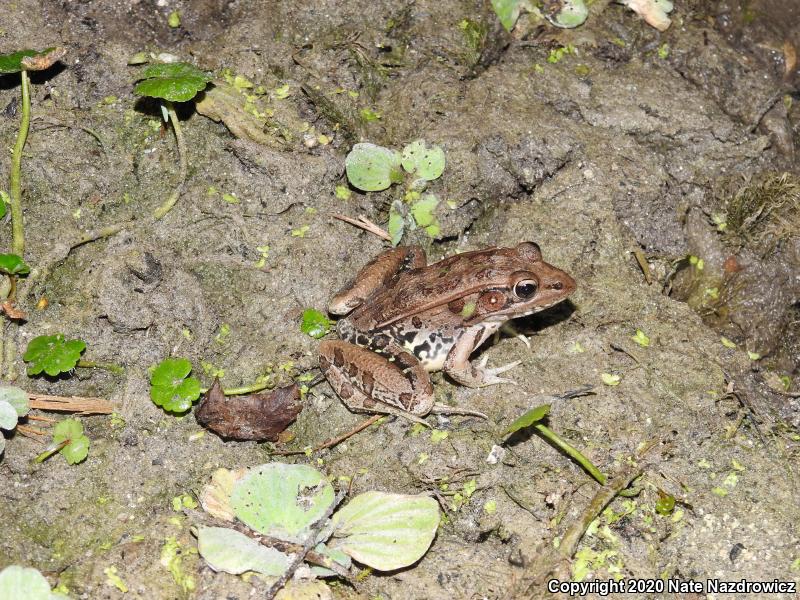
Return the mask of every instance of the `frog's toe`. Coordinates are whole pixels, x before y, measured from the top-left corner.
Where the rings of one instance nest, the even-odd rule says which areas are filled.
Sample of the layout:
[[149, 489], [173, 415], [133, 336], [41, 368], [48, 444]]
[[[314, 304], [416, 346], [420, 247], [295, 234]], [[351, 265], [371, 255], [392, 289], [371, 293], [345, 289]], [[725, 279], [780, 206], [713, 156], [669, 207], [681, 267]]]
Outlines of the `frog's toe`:
[[523, 361], [516, 361], [499, 367], [489, 368], [485, 366], [485, 360], [482, 360], [478, 368], [484, 386], [500, 384], [506, 384], [517, 385], [514, 380], [497, 376], [503, 373], [510, 370], [519, 365]]

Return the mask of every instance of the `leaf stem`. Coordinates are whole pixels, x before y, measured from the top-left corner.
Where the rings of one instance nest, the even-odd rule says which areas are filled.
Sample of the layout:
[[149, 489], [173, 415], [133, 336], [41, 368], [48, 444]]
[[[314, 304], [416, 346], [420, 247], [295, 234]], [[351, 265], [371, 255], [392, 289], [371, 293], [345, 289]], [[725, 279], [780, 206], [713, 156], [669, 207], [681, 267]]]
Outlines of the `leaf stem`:
[[20, 124], [16, 141], [12, 155], [12, 164], [10, 177], [12, 231], [12, 252], [22, 258], [24, 251], [24, 231], [21, 198], [21, 166], [23, 151], [28, 135], [30, 123], [30, 90], [28, 72], [24, 69], [19, 72], [21, 77], [22, 109]]
[[165, 216], [174, 206], [183, 190], [187, 174], [187, 164], [185, 143], [179, 121], [172, 102], [165, 100], [164, 105], [167, 111], [176, 138], [179, 161], [179, 181], [177, 186], [173, 192], [153, 213], [153, 217], [158, 220]]
[[597, 469], [586, 456], [577, 449], [572, 446], [554, 432], [544, 425], [540, 423], [533, 425], [542, 436], [577, 462], [593, 477], [603, 486], [606, 482], [606, 476]]
[[81, 359], [76, 364], [77, 367], [86, 368], [93, 368], [106, 370], [116, 374], [125, 374], [125, 368], [115, 363], [85, 360]]

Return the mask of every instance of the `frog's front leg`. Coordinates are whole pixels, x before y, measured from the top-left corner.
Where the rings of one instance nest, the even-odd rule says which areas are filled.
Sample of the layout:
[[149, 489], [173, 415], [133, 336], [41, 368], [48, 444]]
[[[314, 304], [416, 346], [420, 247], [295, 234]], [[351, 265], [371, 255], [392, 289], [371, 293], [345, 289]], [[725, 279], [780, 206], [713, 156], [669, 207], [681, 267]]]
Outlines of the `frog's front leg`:
[[416, 358], [396, 344], [391, 344], [382, 350], [383, 355], [338, 339], [322, 341], [319, 348], [321, 370], [330, 384], [346, 405], [355, 412], [385, 413], [405, 413], [421, 417], [429, 413], [434, 403], [433, 387], [428, 374]]
[[469, 356], [476, 349], [490, 336], [494, 333], [495, 328], [481, 327], [468, 329], [450, 350], [443, 366], [444, 371], [459, 383], [466, 386], [474, 388], [503, 383], [516, 384], [513, 380], [497, 376], [519, 365], [522, 361], [516, 361], [500, 367], [490, 368], [486, 367], [487, 358], [486, 356], [477, 364], [470, 363]]
[[332, 314], [344, 315], [363, 303], [373, 291], [385, 284], [389, 279], [399, 272], [412, 269], [426, 267], [427, 260], [424, 250], [418, 246], [400, 246], [380, 254], [364, 266], [353, 279], [340, 290], [331, 300], [329, 304], [329, 310]]

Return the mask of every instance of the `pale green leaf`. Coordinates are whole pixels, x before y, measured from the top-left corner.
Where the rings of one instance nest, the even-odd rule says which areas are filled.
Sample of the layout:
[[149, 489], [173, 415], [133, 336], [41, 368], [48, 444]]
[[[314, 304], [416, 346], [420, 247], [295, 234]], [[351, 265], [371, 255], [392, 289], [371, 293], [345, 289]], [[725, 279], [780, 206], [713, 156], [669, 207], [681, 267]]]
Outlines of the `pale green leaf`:
[[42, 574], [35, 569], [12, 565], [0, 572], [0, 600], [51, 600], [51, 595], [50, 585]]
[[308, 466], [277, 463], [270, 463], [254, 468], [237, 482], [233, 490], [230, 503], [237, 518], [256, 531], [288, 541], [302, 541], [310, 527], [322, 517], [334, 500], [334, 489], [320, 472]]
[[15, 410], [20, 417], [24, 416], [30, 411], [30, 405], [28, 396], [26, 392], [20, 388], [13, 386], [0, 386], [0, 402], [4, 401], [10, 404]]
[[549, 414], [550, 408], [550, 404], [545, 404], [536, 407], [528, 411], [515, 420], [503, 433], [503, 435], [515, 432], [540, 421]]
[[0, 401], [0, 429], [11, 430], [16, 427], [18, 419], [18, 414], [14, 407], [9, 403], [4, 401]]
[[520, 13], [523, 2], [520, 0], [491, 0], [491, 4], [501, 23], [507, 31], [511, 31], [516, 23]]
[[440, 516], [437, 502], [432, 497], [421, 495], [403, 495], [372, 491], [357, 496], [344, 507], [333, 515], [334, 532], [330, 547], [341, 550], [357, 561], [378, 570], [385, 571], [397, 569], [411, 565], [422, 557], [431, 545], [439, 523]]
[[233, 574], [239, 574], [249, 571], [254, 571], [269, 576], [279, 576], [287, 569], [289, 562], [289, 556], [275, 549], [267, 547], [239, 532], [231, 529], [218, 527], [200, 527], [198, 531], [198, 549], [200, 554], [215, 571], [222, 571]]
[[435, 145], [429, 148], [424, 140], [417, 140], [404, 147], [402, 154], [402, 166], [408, 172], [414, 174], [419, 178], [429, 181], [434, 180], [441, 176], [445, 167], [445, 154], [441, 147]]
[[398, 152], [370, 143], [357, 143], [352, 148], [345, 161], [346, 171], [348, 179], [353, 186], [364, 191], [379, 191], [387, 189], [394, 183], [402, 181], [402, 173], [400, 169], [401, 158]]

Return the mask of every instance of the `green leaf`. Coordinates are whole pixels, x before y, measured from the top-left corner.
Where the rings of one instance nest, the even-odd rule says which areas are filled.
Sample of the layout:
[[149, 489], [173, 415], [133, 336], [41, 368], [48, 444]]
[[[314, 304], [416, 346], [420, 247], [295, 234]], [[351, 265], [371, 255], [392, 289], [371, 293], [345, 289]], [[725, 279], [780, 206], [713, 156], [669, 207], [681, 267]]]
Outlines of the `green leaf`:
[[200, 383], [195, 377], [187, 377], [193, 368], [189, 360], [182, 358], [168, 358], [163, 361], [153, 370], [150, 380], [151, 385], [150, 396], [153, 402], [168, 411], [180, 413], [188, 411], [192, 405], [199, 397], [201, 392]]
[[329, 319], [321, 312], [312, 308], [306, 308], [302, 314], [301, 329], [302, 332], [314, 338], [319, 339], [325, 336], [330, 330], [333, 322]]
[[521, 0], [491, 0], [491, 4], [501, 23], [506, 30], [510, 32], [513, 28], [519, 16], [523, 3]]
[[28, 375], [37, 375], [43, 371], [50, 376], [56, 376], [63, 372], [67, 372], [74, 368], [80, 359], [81, 354], [86, 348], [86, 344], [83, 340], [77, 339], [67, 341], [62, 333], [50, 336], [39, 336], [30, 341], [22, 358], [29, 363], [27, 370]]
[[222, 571], [233, 574], [240, 574], [250, 570], [272, 577], [277, 577], [284, 573], [290, 562], [287, 555], [273, 548], [267, 547], [240, 532], [230, 529], [219, 527], [200, 527], [197, 536], [199, 553], [215, 571]]
[[16, 427], [18, 420], [18, 416], [17, 412], [13, 406], [7, 402], [3, 401], [0, 401], [0, 429], [11, 430]]
[[70, 465], [76, 464], [84, 460], [88, 455], [90, 445], [90, 441], [84, 434], [78, 437], [73, 439], [65, 446], [58, 451], [62, 454]]
[[389, 210], [388, 232], [391, 237], [391, 242], [393, 246], [397, 246], [401, 242], [404, 231], [405, 223], [404, 217], [397, 207], [395, 202], [393, 203]]
[[238, 519], [258, 532], [289, 541], [304, 541], [310, 527], [322, 517], [334, 501], [334, 489], [321, 473], [310, 466], [278, 463], [270, 463], [254, 468], [234, 485], [230, 503]]
[[53, 443], [58, 446], [63, 442], [69, 442], [58, 451], [63, 455], [69, 464], [76, 464], [82, 461], [87, 457], [90, 444], [89, 439], [83, 434], [84, 430], [83, 426], [79, 420], [72, 418], [68, 418], [63, 420], [56, 424], [53, 431]]
[[412, 564], [421, 558], [430, 547], [438, 527], [440, 516], [436, 499], [422, 495], [403, 495], [373, 491], [358, 495], [344, 507], [333, 515], [334, 537], [329, 546], [343, 551], [357, 561], [378, 570], [385, 571], [402, 568]]
[[186, 63], [161, 63], [149, 65], [142, 73], [141, 81], [135, 85], [134, 91], [139, 95], [165, 99], [170, 101], [181, 102], [192, 100], [198, 93], [204, 89], [211, 80], [211, 76], [193, 65]]
[[579, 26], [585, 22], [588, 16], [588, 8], [583, 0], [562, 0], [562, 2], [552, 3], [551, 6], [556, 10], [548, 10], [546, 4], [543, 12], [547, 20], [552, 24], [561, 28], [574, 28]]
[[650, 343], [650, 339], [641, 329], [637, 329], [635, 335], [630, 338], [642, 347], [649, 347]]
[[425, 228], [429, 236], [433, 238], [440, 233], [440, 226], [434, 212], [439, 203], [438, 198], [432, 194], [426, 194], [411, 206], [410, 211], [418, 226]]
[[655, 505], [655, 511], [660, 515], [665, 516], [669, 516], [674, 510], [676, 502], [675, 497], [671, 495], [661, 494]]
[[30, 409], [30, 405], [29, 398], [26, 392], [20, 388], [12, 386], [0, 386], [0, 402], [6, 402], [14, 408], [18, 416], [21, 417], [27, 415]]
[[52, 596], [50, 586], [44, 576], [35, 569], [12, 565], [0, 571], [0, 600], [51, 600]]
[[0, 189], [0, 218], [4, 217], [7, 211], [8, 206], [10, 203], [10, 196], [4, 191]]
[[401, 158], [398, 152], [370, 143], [357, 143], [352, 148], [345, 161], [346, 171], [348, 179], [353, 186], [364, 191], [380, 191], [389, 188], [392, 184], [402, 181], [403, 176], [400, 168]]
[[0, 55], [0, 74], [16, 73], [23, 70], [22, 59], [27, 57], [42, 56], [47, 54], [56, 48], [49, 48], [41, 51], [29, 49], [22, 50], [8, 54]]
[[437, 146], [427, 147], [425, 140], [417, 140], [404, 147], [402, 154], [402, 165], [405, 170], [410, 173], [415, 174], [420, 178], [429, 181], [434, 180], [441, 176], [445, 167], [445, 154], [441, 147]]
[[513, 433], [519, 430], [530, 426], [540, 421], [549, 414], [550, 408], [550, 404], [543, 404], [528, 411], [519, 417], [504, 431], [502, 435]]
[[80, 421], [74, 418], [67, 418], [57, 423], [53, 430], [53, 439], [54, 443], [59, 444], [64, 441], [75, 439], [83, 435], [84, 429]]
[[21, 257], [15, 254], [0, 254], [0, 271], [10, 275], [27, 274], [30, 272], [30, 268]]

